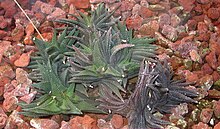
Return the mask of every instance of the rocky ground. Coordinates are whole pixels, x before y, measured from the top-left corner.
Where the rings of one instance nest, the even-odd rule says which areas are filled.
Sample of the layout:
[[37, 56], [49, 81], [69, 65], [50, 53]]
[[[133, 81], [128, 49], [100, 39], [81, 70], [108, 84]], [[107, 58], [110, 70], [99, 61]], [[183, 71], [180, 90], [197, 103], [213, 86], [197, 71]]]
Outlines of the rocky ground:
[[[155, 43], [159, 46], [158, 55], [158, 59], [168, 59], [175, 73], [179, 77], [184, 77], [189, 82], [196, 82], [195, 86], [189, 87], [199, 92], [198, 104], [188, 104], [184, 103], [172, 110], [172, 114], [163, 115], [168, 120], [174, 124], [164, 127], [167, 129], [181, 129], [185, 128], [192, 129], [220, 129], [220, 0], [89, 0], [45, 0], [41, 1], [35, 0], [17, 0], [37, 27], [45, 40], [50, 41], [53, 34], [53, 29], [61, 26], [53, 22], [54, 19], [64, 18], [68, 17], [67, 14], [77, 14], [77, 10], [86, 13], [90, 8], [94, 9], [98, 3], [103, 2], [112, 10], [121, 4], [121, 7], [115, 12], [115, 17], [121, 17], [121, 21], [124, 21], [129, 29], [135, 30], [134, 34], [138, 37], [148, 36], [158, 39]], [[83, 116], [71, 116], [57, 115], [46, 118], [30, 118], [17, 114], [21, 109], [17, 104], [20, 100], [30, 103], [34, 98], [37, 92], [30, 88], [32, 81], [27, 78], [28, 70], [26, 67], [29, 64], [31, 55], [36, 49], [31, 39], [32, 36], [40, 37], [36, 32], [34, 28], [13, 0], [1, 0], [0, 3], [0, 93], [0, 128], [11, 129], [28, 129], [33, 128], [40, 129], [99, 129], [127, 129], [127, 120], [121, 116], [116, 114], [108, 120], [106, 115], [86, 114]]]

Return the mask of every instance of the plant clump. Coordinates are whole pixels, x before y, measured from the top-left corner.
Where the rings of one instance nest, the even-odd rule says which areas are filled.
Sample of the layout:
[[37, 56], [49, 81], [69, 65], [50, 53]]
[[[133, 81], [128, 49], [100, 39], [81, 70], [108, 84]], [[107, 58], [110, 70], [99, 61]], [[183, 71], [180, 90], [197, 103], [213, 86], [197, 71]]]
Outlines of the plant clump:
[[[167, 62], [160, 62], [156, 57], [155, 51], [157, 47], [151, 44], [155, 39], [145, 37], [139, 38], [133, 37], [132, 31], [127, 29], [126, 26], [119, 22], [119, 18], [114, 18], [113, 15], [116, 9], [110, 13], [104, 4], [100, 4], [95, 11], [93, 11], [88, 15], [79, 12], [79, 15], [73, 15], [77, 20], [63, 19], [55, 21], [68, 25], [64, 28], [60, 28], [64, 31], [57, 37], [57, 32], [55, 31], [53, 39], [50, 43], [34, 38], [33, 41], [36, 45], [39, 51], [31, 60], [29, 67], [32, 71], [29, 77], [35, 82], [32, 86], [39, 92], [36, 98], [31, 104], [20, 103], [22, 110], [20, 113], [28, 116], [35, 117], [59, 114], [81, 114], [85, 112], [105, 113], [109, 112], [121, 114], [129, 119], [129, 126], [131, 129], [142, 128], [161, 128], [163, 124], [169, 124], [169, 122], [160, 119], [154, 116], [154, 112], [169, 113], [171, 108], [183, 102], [196, 102], [190, 97], [197, 97], [196, 93], [183, 87], [190, 85], [183, 80], [174, 80], [172, 72]], [[128, 83], [128, 80], [138, 76], [136, 86], [132, 88]], [[98, 89], [98, 94], [90, 94]]]

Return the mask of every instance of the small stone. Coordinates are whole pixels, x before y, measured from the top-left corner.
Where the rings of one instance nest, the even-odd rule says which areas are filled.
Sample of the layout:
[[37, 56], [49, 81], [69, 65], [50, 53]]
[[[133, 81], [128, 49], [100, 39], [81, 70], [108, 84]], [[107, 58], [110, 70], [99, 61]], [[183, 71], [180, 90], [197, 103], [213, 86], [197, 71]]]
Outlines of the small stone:
[[48, 119], [31, 119], [30, 121], [30, 125], [37, 129], [58, 129], [59, 128], [59, 124], [52, 120]]
[[46, 3], [42, 3], [41, 7], [41, 11], [42, 13], [49, 14], [53, 12], [54, 8], [52, 5]]
[[24, 35], [24, 28], [21, 24], [17, 24], [15, 29], [13, 30], [11, 34], [13, 42], [14, 41], [20, 41]]
[[162, 32], [166, 37], [172, 41], [176, 41], [178, 37], [177, 32], [175, 28], [169, 25], [164, 25], [162, 28]]
[[27, 35], [31, 35], [34, 34], [34, 28], [32, 24], [30, 23], [28, 23], [25, 29], [25, 31]]
[[121, 17], [122, 15], [121, 20], [125, 21], [128, 17], [129, 17], [133, 14], [129, 11], [125, 11], [127, 12], [122, 12]]
[[211, 98], [220, 99], [220, 91], [215, 89], [211, 90], [208, 90], [209, 97]]
[[189, 12], [193, 9], [195, 1], [196, 0], [178, 0], [178, 3], [183, 7], [185, 11]]
[[133, 1], [127, 0], [125, 0], [121, 2], [121, 5], [119, 9], [121, 12], [129, 11], [132, 10], [135, 4], [135, 2]]
[[33, 45], [34, 44], [32, 40], [32, 36], [28, 35], [26, 35], [24, 39], [24, 44], [27, 45]]
[[114, 128], [118, 129], [123, 127], [123, 122], [124, 124], [123, 119], [124, 118], [120, 115], [114, 114], [111, 120], [111, 123]]
[[188, 28], [190, 31], [195, 30], [196, 30], [197, 25], [197, 21], [195, 20], [190, 19], [192, 20], [188, 20], [187, 24]]
[[26, 122], [21, 122], [23, 123], [18, 123], [17, 125], [17, 129], [31, 129], [30, 125]]
[[214, 101], [213, 103], [213, 107], [215, 118], [216, 116], [219, 120], [220, 116], [220, 100], [216, 101]]
[[160, 28], [163, 28], [164, 25], [169, 25], [171, 23], [171, 19], [170, 15], [166, 14], [167, 13], [163, 13], [159, 15], [159, 19], [158, 20]]
[[18, 84], [31, 84], [31, 81], [28, 77], [28, 73], [24, 70], [21, 68], [17, 68], [16, 71], [16, 79]]
[[89, 4], [89, 0], [66, 0], [66, 3], [69, 5], [73, 4], [76, 8], [80, 9], [84, 8], [83, 9], [89, 8], [90, 2]]
[[220, 129], [220, 122], [218, 122], [214, 127], [214, 129]]
[[169, 60], [171, 64], [173, 69], [175, 70], [181, 66], [182, 64], [183, 66], [183, 63], [182, 59], [178, 57], [173, 55], [170, 59], [171, 60]]
[[186, 114], [187, 112], [188, 114], [188, 104], [187, 103], [183, 103], [179, 105], [171, 110], [171, 113], [176, 116], [182, 116]]
[[149, 4], [147, 0], [141, 0], [140, 3], [141, 6], [149, 7]]
[[208, 12], [207, 16], [208, 14], [208, 17], [214, 20], [219, 18], [220, 14], [217, 10], [217, 8], [209, 8], [207, 14]]
[[190, 58], [193, 60], [191, 61], [202, 63], [202, 59], [198, 52], [196, 50], [192, 50], [191, 52], [190, 50], [189, 56], [190, 54]]
[[206, 4], [210, 3], [210, 0], [195, 0], [199, 3], [202, 4]]
[[193, 125], [192, 129], [211, 129], [211, 127], [207, 126], [209, 125], [202, 123], [204, 122], [200, 122], [196, 125]]
[[141, 7], [139, 4], [135, 4], [132, 10], [132, 15], [135, 15], [142, 11], [141, 8]]
[[200, 82], [199, 83], [203, 89], [208, 90], [211, 88], [214, 82], [213, 83], [213, 79], [212, 75], [210, 75], [206, 74], [206, 75], [201, 78], [200, 77]]
[[197, 74], [194, 73], [189, 71], [190, 70], [185, 70], [184, 73], [186, 74], [184, 74], [187, 81], [190, 82], [198, 82], [199, 78]]
[[213, 114], [213, 110], [209, 108], [204, 108], [206, 109], [202, 109], [200, 116], [200, 120], [204, 123], [206, 123], [206, 124], [210, 121]]
[[97, 128], [96, 123], [96, 121], [94, 119], [87, 115], [83, 116], [85, 117], [81, 117], [77, 116], [73, 118], [69, 121], [69, 124], [72, 129], [82, 129], [87, 128], [85, 129], [89, 128], [88, 129], [92, 128], [96, 129]]
[[208, 25], [207, 27], [206, 23], [202, 22], [198, 22], [197, 29], [199, 33], [207, 33], [208, 29]]
[[4, 39], [7, 35], [7, 32], [3, 30], [0, 30], [0, 39]]
[[8, 118], [8, 117], [5, 113], [1, 107], [0, 108], [0, 127], [1, 129], [4, 128], [5, 124], [6, 126], [6, 122]]
[[0, 6], [3, 8], [4, 8], [5, 11], [4, 16], [6, 18], [12, 18], [17, 11], [16, 7], [15, 2], [11, 1], [6, 1], [8, 0], [4, 1], [1, 1], [0, 5], [1, 4]]
[[98, 128], [103, 129], [116, 129], [108, 122], [107, 122], [103, 119], [99, 119], [98, 118], [97, 123]]
[[196, 36], [195, 40], [203, 42], [208, 42], [210, 38], [210, 33], [208, 32], [206, 33], [201, 33], [197, 35]]
[[172, 27], [176, 27], [180, 24], [181, 20], [178, 16], [179, 15], [173, 14], [171, 16], [171, 25]]
[[71, 129], [69, 123], [65, 121], [63, 121], [62, 120], [60, 129]]
[[37, 93], [37, 91], [34, 91], [21, 97], [20, 100], [21, 100], [27, 103], [28, 104], [30, 104], [34, 99]]
[[142, 24], [143, 18], [139, 17], [141, 16], [138, 16], [134, 17], [128, 17], [126, 20], [126, 24], [128, 29], [132, 29], [136, 30], [140, 28]]
[[220, 78], [220, 76], [218, 72], [216, 71], [215, 70], [212, 74], [213, 78], [214, 83], [215, 82], [219, 80]]
[[8, 22], [6, 20], [3, 16], [0, 16], [0, 21], [1, 21], [0, 25], [0, 29], [3, 29], [7, 27], [8, 26]]
[[157, 21], [155, 20], [151, 21], [146, 24], [143, 24], [138, 31], [138, 35], [140, 35], [142, 37], [146, 36], [150, 37], [154, 37], [155, 35], [155, 31], [156, 33], [159, 29], [159, 25]]
[[0, 64], [2, 62], [2, 58], [4, 54], [9, 48], [11, 44], [11, 42], [7, 41], [1, 41], [0, 46]]
[[86, 115], [83, 117], [82, 126], [83, 124], [83, 128], [89, 129], [90, 128], [95, 128], [93, 129], [97, 128], [97, 127], [96, 123], [97, 124], [95, 119], [94, 119], [87, 115]]
[[12, 80], [11, 84], [9, 83], [4, 86], [4, 92], [3, 97], [6, 98], [10, 98], [8, 97], [13, 96], [14, 92], [14, 87], [12, 83], [13, 82]]
[[201, 70], [202, 70], [204, 74], [212, 74], [213, 72], [212, 68], [207, 64], [209, 63], [205, 63], [201, 68]]
[[17, 127], [17, 125], [24, 123], [24, 121], [21, 117], [21, 115], [19, 115], [17, 110], [14, 110], [10, 115], [8, 118], [6, 125], [4, 129], [16, 129]]
[[9, 83], [10, 83], [11, 80], [7, 77], [0, 76], [0, 96], [2, 96], [4, 92], [4, 86]]
[[138, 13], [141, 17], [145, 19], [146, 18], [152, 17], [153, 15], [153, 11], [152, 11], [146, 7], [142, 6], [141, 7]]
[[15, 76], [15, 74], [12, 68], [10, 68], [12, 67], [6, 64], [5, 65], [1, 65], [0, 68], [0, 76], [9, 77], [7, 78], [13, 79]]
[[[209, 48], [213, 53], [214, 51], [216, 55], [220, 55], [220, 48], [219, 50], [220, 47], [219, 38], [217, 34], [216, 33], [212, 33], [214, 34], [211, 34], [209, 42]], [[218, 58], [220, 58], [219, 56]]]
[[205, 59], [210, 66], [215, 70], [217, 69], [218, 65], [217, 58], [215, 52], [210, 52], [205, 58]]
[[[47, 20], [51, 21], [52, 20], [64, 18], [66, 17], [66, 12], [59, 8], [55, 8], [55, 10], [46, 17], [47, 19]], [[79, 3], [81, 3], [80, 1]]]
[[160, 0], [146, 0], [151, 4], [156, 4], [160, 2]]
[[8, 96], [10, 97], [6, 98], [5, 99], [3, 102], [3, 108], [6, 112], [10, 112], [16, 109], [17, 107], [18, 100], [17, 97], [13, 96]]
[[29, 53], [24, 53], [18, 58], [20, 59], [17, 59], [14, 63], [15, 66], [20, 67], [27, 67], [30, 62], [30, 54], [33, 52], [27, 52]]

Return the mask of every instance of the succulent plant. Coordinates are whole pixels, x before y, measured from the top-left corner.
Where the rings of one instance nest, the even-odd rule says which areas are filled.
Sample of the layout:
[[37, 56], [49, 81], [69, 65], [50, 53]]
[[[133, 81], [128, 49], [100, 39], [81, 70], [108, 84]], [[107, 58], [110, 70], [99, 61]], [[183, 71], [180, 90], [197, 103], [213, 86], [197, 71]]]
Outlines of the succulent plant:
[[87, 16], [81, 12], [79, 16], [75, 16], [77, 20], [76, 21], [63, 19], [56, 21], [67, 24], [68, 26], [78, 28], [79, 32], [79, 37], [73, 36], [68, 36], [68, 38], [77, 39], [77, 43], [73, 47], [75, 52], [73, 56], [68, 59], [72, 67], [70, 68], [71, 76], [70, 83], [82, 84], [86, 87], [97, 87], [101, 90], [106, 87], [112, 92], [122, 99], [120, 92], [121, 91], [125, 92], [125, 87], [127, 83], [127, 79], [134, 77], [138, 74], [139, 63], [141, 62], [143, 58], [146, 58], [153, 61], [155, 56], [155, 52], [156, 46], [149, 44], [155, 41], [155, 39], [145, 38], [134, 38], [131, 30], [127, 30], [126, 26], [119, 23], [117, 18], [113, 18], [113, 14], [115, 10], [109, 13], [105, 7], [104, 4], [100, 4], [95, 11], [91, 12], [90, 16]]
[[30, 73], [30, 78], [36, 82], [31, 86], [35, 87], [39, 94], [37, 98], [30, 104], [20, 103], [22, 110], [21, 114], [28, 116], [35, 117], [51, 115], [56, 114], [82, 114], [82, 111], [97, 112], [101, 112], [92, 104], [87, 102], [88, 98], [84, 95], [80, 94], [80, 92], [77, 93], [75, 84], [68, 84], [69, 73], [68, 69], [68, 64], [65, 59], [68, 57], [68, 53], [71, 53], [71, 49], [67, 47], [75, 43], [74, 39], [66, 39], [65, 36], [68, 35], [77, 35], [79, 31], [73, 30], [67, 33], [67, 29], [59, 36], [58, 40], [56, 37], [56, 33], [54, 33], [53, 39], [50, 43], [34, 38], [33, 40], [37, 47], [39, 51], [35, 57], [32, 57], [31, 62], [29, 66], [32, 70], [32, 73]]
[[153, 114], [156, 112], [164, 113], [169, 113], [171, 109], [181, 103], [186, 102], [197, 102], [189, 97], [196, 97], [197, 93], [193, 91], [187, 89], [182, 86], [187, 86], [191, 83], [187, 83], [183, 80], [174, 80], [173, 77], [172, 71], [166, 61], [163, 64], [158, 61], [156, 63], [152, 63], [148, 61], [143, 61], [139, 71], [139, 75], [136, 86], [134, 92], [130, 95], [128, 99], [122, 100], [113, 94], [110, 93], [106, 90], [102, 93], [101, 98], [97, 99], [102, 103], [98, 106], [103, 109], [112, 111], [113, 113], [117, 113], [128, 117], [129, 121], [129, 129], [135, 129], [139, 128], [143, 129], [148, 128], [162, 128], [162, 124], [169, 124], [169, 122], [162, 120], [158, 118]]

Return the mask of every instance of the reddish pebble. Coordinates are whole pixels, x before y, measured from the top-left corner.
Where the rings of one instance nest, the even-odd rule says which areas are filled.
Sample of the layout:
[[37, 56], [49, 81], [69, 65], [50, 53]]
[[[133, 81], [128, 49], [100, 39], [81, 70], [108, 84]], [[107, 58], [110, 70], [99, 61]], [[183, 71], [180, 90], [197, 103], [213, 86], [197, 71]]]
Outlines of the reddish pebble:
[[89, 7], [90, 3], [89, 4], [89, 0], [66, 0], [67, 4], [69, 5], [73, 4], [76, 8], [84, 8], [84, 9]]
[[142, 24], [143, 18], [139, 17], [141, 16], [138, 16], [134, 17], [128, 17], [126, 20], [126, 24], [128, 29], [135, 29], [136, 30], [140, 28]]
[[16, 24], [16, 27], [12, 32], [11, 34], [13, 42], [14, 41], [20, 41], [24, 35], [24, 27], [22, 25], [18, 24], [17, 26]]
[[37, 91], [33, 91], [35, 92], [32, 92], [21, 97], [20, 100], [21, 100], [27, 103], [28, 104], [29, 104], [34, 100], [35, 96], [37, 93]]
[[5, 52], [7, 51], [11, 44], [11, 42], [7, 41], [1, 41], [0, 46], [0, 64], [2, 62], [2, 58]]
[[17, 129], [30, 129], [31, 128], [29, 124], [26, 122], [22, 122], [17, 124]]
[[202, 109], [200, 116], [200, 120], [205, 123], [208, 123], [210, 120], [213, 114], [213, 110], [209, 108], [204, 108], [206, 109]]
[[214, 20], [219, 18], [220, 14], [217, 10], [217, 8], [209, 8], [208, 12], [207, 13], [209, 14], [207, 14], [209, 18], [214, 19]]
[[199, 33], [206, 33], [208, 30], [208, 26], [203, 22], [198, 22], [197, 28]]
[[28, 66], [28, 65], [30, 62], [30, 52], [28, 53], [24, 53], [18, 58], [20, 59], [17, 59], [14, 63], [15, 66], [20, 67], [24, 67]]
[[215, 70], [212, 74], [213, 78], [214, 83], [215, 82], [219, 80], [220, 78], [220, 76], [218, 72], [216, 71]]
[[206, 124], [202, 123], [204, 122], [200, 122], [196, 125], [194, 125], [193, 124], [192, 129], [211, 129], [211, 127], [210, 127]]
[[32, 40], [32, 36], [28, 35], [26, 35], [24, 39], [24, 44], [27, 45], [33, 45], [34, 44]]
[[210, 0], [197, 0], [198, 3], [202, 4], [206, 4], [210, 3]]
[[195, 2], [195, 0], [178, 0], [178, 2], [182, 7], [183, 5], [184, 10], [188, 12], [189, 12], [193, 9]]
[[66, 17], [66, 12], [59, 8], [55, 8], [55, 10], [46, 17], [48, 21], [49, 20], [53, 20], [57, 19], [66, 18], [65, 15]]
[[3, 29], [7, 27], [8, 23], [9, 22], [5, 19], [4, 18], [3, 16], [0, 16], [0, 22], [1, 20], [0, 24], [0, 28]]
[[7, 32], [3, 30], [0, 30], [0, 39], [2, 39], [7, 36]]
[[220, 122], [218, 122], [214, 127], [214, 129], [220, 129]]
[[153, 16], [153, 12], [146, 7], [141, 6], [141, 7], [138, 13], [139, 13], [139, 15], [143, 18], [147, 18]]
[[0, 67], [0, 76], [8, 77], [12, 79], [15, 77], [15, 74], [12, 68], [10, 68], [12, 67], [6, 64], [1, 66]]
[[132, 10], [135, 4], [134, 1], [130, 1], [126, 0], [124, 1], [122, 1], [119, 9], [121, 12], [129, 11]]
[[208, 90], [210, 89], [214, 82], [213, 83], [213, 79], [212, 75], [206, 74], [206, 75], [199, 79], [199, 83], [202, 87], [203, 89]]
[[1, 107], [0, 108], [0, 127], [1, 129], [4, 128], [5, 124], [6, 126], [6, 122], [8, 118], [8, 117], [5, 113]]
[[124, 122], [123, 121], [123, 117], [120, 115], [114, 114], [111, 120], [111, 123], [114, 128], [118, 129], [123, 127]]
[[220, 91], [215, 89], [211, 90], [208, 90], [209, 99], [210, 98], [220, 99]]
[[164, 25], [169, 25], [171, 23], [171, 19], [170, 15], [166, 14], [167, 13], [163, 13], [159, 15], [159, 19], [158, 20], [160, 28], [163, 28]]
[[18, 100], [17, 97], [13, 96], [9, 96], [7, 99], [6, 97], [3, 103], [3, 108], [6, 112], [10, 112], [16, 109], [17, 107]]
[[217, 69], [218, 65], [217, 58], [215, 52], [210, 52], [205, 58], [205, 59], [210, 66], [215, 70]]
[[185, 73], [185, 77], [188, 82], [197, 82], [199, 78], [197, 74], [193, 73], [188, 70], [186, 70]]
[[46, 129], [58, 129], [59, 128], [59, 124], [52, 120], [48, 119], [32, 119], [30, 122], [31, 126], [35, 127], [33, 128]]
[[9, 83], [11, 80], [7, 77], [0, 76], [0, 96], [2, 96], [4, 92], [4, 88], [5, 84]]
[[63, 122], [62, 120], [60, 129], [70, 129], [70, 126], [68, 122], [64, 121]]
[[212, 74], [213, 72], [212, 68], [207, 64], [209, 63], [205, 63], [201, 68], [201, 70], [202, 70], [204, 74]]
[[97, 128], [96, 124], [96, 120], [87, 115], [83, 116], [85, 117], [81, 117], [77, 116], [73, 118], [69, 121], [69, 126], [70, 124], [71, 129], [85, 129], [83, 128], [90, 129], [94, 129], [92, 128], [96, 129]]
[[156, 33], [159, 29], [159, 25], [157, 21], [155, 20], [151, 21], [146, 24], [143, 24], [138, 31], [138, 34], [142, 36], [154, 37], [155, 35], [155, 31]]

